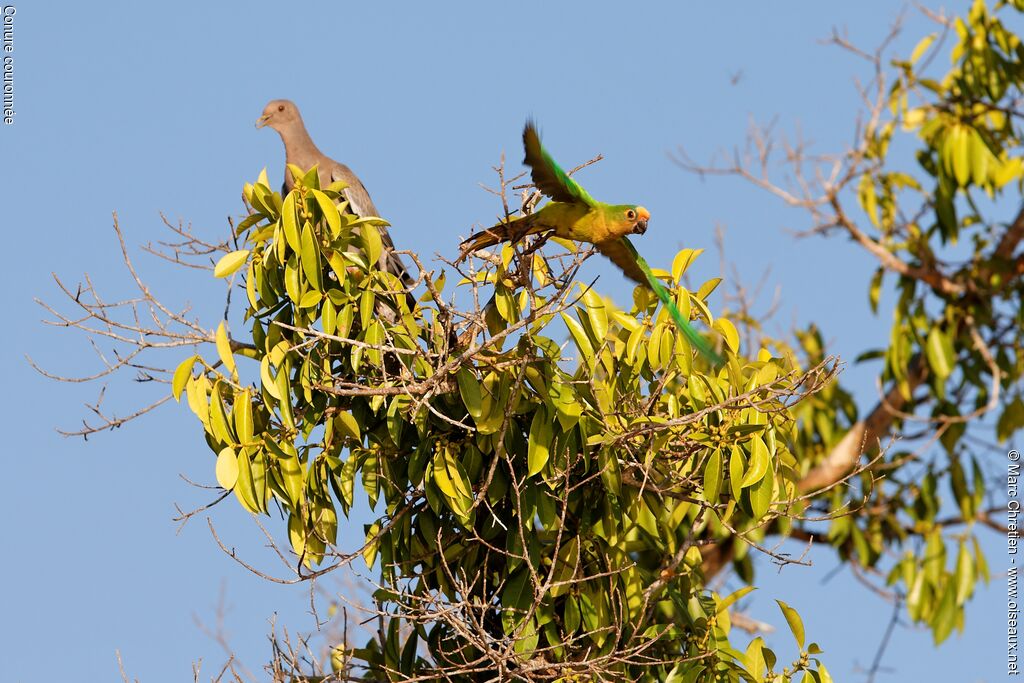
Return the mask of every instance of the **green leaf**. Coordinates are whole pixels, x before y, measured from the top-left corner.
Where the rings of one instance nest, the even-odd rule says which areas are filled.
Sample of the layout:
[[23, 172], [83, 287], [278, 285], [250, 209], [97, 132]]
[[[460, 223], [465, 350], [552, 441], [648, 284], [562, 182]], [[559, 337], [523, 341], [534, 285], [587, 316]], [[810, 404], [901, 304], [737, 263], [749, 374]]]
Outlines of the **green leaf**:
[[233, 401], [232, 416], [236, 434], [239, 440], [243, 444], [250, 444], [254, 439], [254, 432], [252, 404], [248, 390], [244, 390], [236, 393]]
[[1009, 438], [1019, 429], [1024, 425], [1024, 402], [1019, 395], [1004, 408], [997, 421], [996, 428], [996, 433], [997, 439], [1001, 444]]
[[345, 261], [340, 252], [334, 251], [329, 252], [328, 261], [332, 271], [337, 279], [338, 286], [343, 286], [346, 282], [348, 273]]
[[741, 483], [746, 467], [746, 459], [742, 449], [738, 446], [731, 446], [729, 469], [730, 487], [734, 499], [738, 501], [742, 495], [742, 490]]
[[469, 414], [476, 420], [480, 420], [482, 416], [482, 410], [483, 404], [480, 384], [474, 373], [470, 368], [463, 366], [458, 371], [456, 376], [461, 398]]
[[945, 380], [952, 372], [956, 362], [956, 357], [952, 340], [947, 332], [942, 331], [938, 325], [931, 327], [926, 342], [926, 356], [932, 369], [940, 379]]
[[214, 277], [219, 278], [227, 277], [234, 273], [245, 264], [250, 253], [250, 250], [240, 250], [230, 252], [219, 259], [214, 269]]
[[528, 440], [528, 476], [532, 477], [542, 471], [548, 461], [553, 433], [553, 424], [542, 407], [535, 411], [531, 425]]
[[551, 587], [548, 592], [551, 597], [559, 597], [568, 593], [572, 586], [571, 582], [575, 574], [579, 559], [580, 541], [579, 536], [573, 536], [570, 540], [566, 541], [559, 551], [555, 561]]
[[621, 474], [618, 459], [614, 449], [609, 447], [602, 447], [598, 454], [598, 465], [600, 468], [602, 481], [608, 492], [615, 495], [619, 495], [621, 488]]
[[294, 303], [298, 304], [302, 295], [301, 278], [300, 273], [301, 267], [295, 254], [291, 254], [288, 258], [286, 265], [285, 263], [284, 281], [286, 291], [289, 297]]
[[350, 455], [341, 470], [338, 476], [339, 482], [339, 486], [342, 496], [342, 502], [349, 508], [353, 505], [354, 499], [354, 485], [357, 461], [355, 457]]
[[758, 482], [749, 489], [749, 493], [752, 519], [759, 521], [764, 517], [772, 501], [775, 488], [775, 477], [770, 473], [766, 476], [762, 477]]
[[318, 292], [322, 291], [321, 277], [322, 265], [317, 238], [310, 223], [306, 222], [303, 226], [300, 237], [300, 262], [307, 279], [313, 288]]
[[936, 645], [942, 643], [952, 632], [957, 620], [957, 614], [960, 609], [956, 604], [956, 597], [957, 587], [952, 581], [948, 581], [930, 622], [933, 632], [933, 640]]
[[713, 505], [718, 503], [721, 488], [724, 478], [724, 472], [722, 464], [722, 453], [720, 448], [715, 448], [708, 460], [705, 466], [703, 481], [703, 494], [704, 500]]
[[506, 635], [513, 635], [533, 603], [533, 586], [529, 570], [522, 569], [509, 578], [501, 594], [502, 618], [503, 625]]
[[220, 389], [221, 383], [218, 381], [215, 385], [210, 397], [209, 411], [211, 432], [216, 439], [222, 443], [229, 444], [234, 442], [234, 437], [229, 426], [227, 416], [220, 394]]
[[581, 615], [579, 601], [573, 595], [569, 595], [566, 599], [563, 614], [564, 632], [565, 636], [571, 636], [577, 632], [581, 623]]
[[966, 543], [962, 541], [959, 545], [959, 550], [955, 572], [956, 590], [956, 605], [961, 606], [970, 598], [973, 593], [975, 584], [977, 579], [974, 559], [967, 547]]
[[751, 641], [747, 648], [744, 658], [745, 667], [747, 671], [754, 679], [758, 681], [762, 680], [766, 672], [766, 664], [764, 654], [764, 642], [762, 637], [758, 636]]
[[782, 601], [776, 600], [800, 649], [803, 650], [805, 638], [804, 628], [802, 620], [797, 611], [792, 608]]
[[299, 234], [299, 229], [296, 220], [296, 208], [295, 203], [298, 192], [294, 190], [287, 195], [284, 201], [281, 213], [281, 218], [282, 230], [287, 244], [294, 252], [298, 253], [301, 248]]
[[884, 273], [884, 269], [880, 267], [875, 272], [870, 282], [869, 293], [869, 302], [873, 313], [877, 313]]
[[740, 483], [740, 487], [743, 488], [751, 486], [762, 480], [767, 472], [771, 461], [770, 453], [762, 438], [755, 433], [751, 438], [751, 456], [745, 473]]

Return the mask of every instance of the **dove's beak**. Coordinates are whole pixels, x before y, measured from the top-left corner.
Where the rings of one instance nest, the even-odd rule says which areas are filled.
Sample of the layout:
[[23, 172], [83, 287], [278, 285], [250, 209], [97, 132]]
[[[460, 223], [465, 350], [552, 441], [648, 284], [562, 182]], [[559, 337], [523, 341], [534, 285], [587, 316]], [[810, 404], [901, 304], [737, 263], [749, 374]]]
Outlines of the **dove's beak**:
[[267, 125], [270, 118], [270, 114], [264, 114], [256, 121], [255, 126], [258, 129], [263, 127]]

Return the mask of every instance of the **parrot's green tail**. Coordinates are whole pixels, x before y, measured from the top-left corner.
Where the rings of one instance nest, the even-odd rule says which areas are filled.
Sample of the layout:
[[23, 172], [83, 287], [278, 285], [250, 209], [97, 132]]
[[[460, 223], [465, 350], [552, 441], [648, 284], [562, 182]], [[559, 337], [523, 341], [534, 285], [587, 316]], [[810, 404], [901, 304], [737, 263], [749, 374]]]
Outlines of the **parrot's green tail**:
[[637, 262], [644, 273], [649, 285], [667, 309], [678, 327], [690, 344], [716, 366], [724, 364], [724, 358], [715, 352], [708, 340], [698, 333], [682, 315], [676, 306], [670, 293], [652, 272], [649, 266], [632, 245], [626, 237], [622, 239], [631, 247], [636, 257]]

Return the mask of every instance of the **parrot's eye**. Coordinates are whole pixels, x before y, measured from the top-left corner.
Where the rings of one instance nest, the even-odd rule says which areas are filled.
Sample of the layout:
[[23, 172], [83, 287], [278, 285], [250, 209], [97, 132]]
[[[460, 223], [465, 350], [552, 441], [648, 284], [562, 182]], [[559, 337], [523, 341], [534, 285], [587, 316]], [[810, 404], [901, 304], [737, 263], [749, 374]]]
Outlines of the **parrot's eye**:
[[278, 110], [279, 112], [284, 111], [285, 108], [284, 105], [279, 105]]
[[636, 217], [636, 212], [633, 210], [628, 210], [626, 214], [627, 219], [630, 220], [634, 220]]

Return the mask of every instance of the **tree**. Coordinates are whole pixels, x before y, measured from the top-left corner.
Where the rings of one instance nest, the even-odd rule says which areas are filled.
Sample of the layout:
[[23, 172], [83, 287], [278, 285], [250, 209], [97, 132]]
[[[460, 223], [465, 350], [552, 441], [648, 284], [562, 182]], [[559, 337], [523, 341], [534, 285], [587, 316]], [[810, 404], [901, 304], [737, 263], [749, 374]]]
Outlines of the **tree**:
[[[795, 343], [770, 338], [745, 304], [716, 315], [708, 301], [721, 279], [684, 287], [686, 271], [701, 250], [682, 250], [665, 273], [680, 311], [712, 328], [728, 363], [712, 368], [689, 347], [653, 296], [638, 288], [631, 311], [622, 311], [575, 275], [590, 252], [544, 236], [434, 272], [408, 251], [419, 272], [411, 310], [402, 283], [376, 267], [381, 248], [376, 219], [354, 219], [338, 205], [340, 185], [319, 188], [317, 173], [295, 168], [296, 188], [284, 198], [271, 190], [265, 176], [245, 188], [246, 215], [223, 245], [201, 240], [184, 227], [168, 225], [183, 241], [156, 252], [178, 263], [205, 265], [229, 285], [226, 318], [211, 330], [159, 302], [122, 251], [141, 295], [109, 305], [91, 289], [62, 288], [84, 319], [53, 311], [65, 325], [129, 347], [103, 374], [133, 369], [171, 385], [170, 395], [188, 405], [202, 425], [224, 501], [231, 497], [255, 515], [278, 514], [289, 573], [282, 581], [314, 581], [362, 558], [377, 574], [371, 604], [349, 606], [377, 625], [367, 643], [346, 638], [332, 651], [333, 674], [279, 647], [270, 668], [276, 677], [389, 680], [802, 680], [831, 680], [795, 610], [779, 603], [798, 649], [777, 656], [757, 637], [743, 644], [732, 627], [735, 604], [755, 586], [752, 552], [785, 564], [807, 562], [772, 550], [768, 536], [825, 541], [868, 582], [880, 583], [941, 641], [963, 623], [963, 606], [988, 570], [974, 535], [979, 526], [1001, 528], [996, 490], [966, 444], [992, 433], [1002, 442], [1024, 424], [1020, 385], [1024, 217], [1018, 127], [1024, 48], [999, 17], [1023, 7], [977, 2], [963, 20], [934, 15], [938, 29], [905, 58], [886, 63], [887, 44], [867, 54], [836, 34], [835, 43], [867, 59], [874, 80], [862, 91], [867, 109], [850, 151], [826, 160], [794, 144], [785, 150], [796, 184], [784, 187], [767, 174], [773, 141], [755, 130], [752, 154], [707, 167], [680, 160], [696, 172], [738, 174], [810, 213], [812, 233], [848, 235], [880, 262], [867, 290], [876, 308], [884, 285], [899, 293], [891, 336], [861, 360], [884, 359], [880, 405], [861, 418], [816, 327], [798, 332]], [[141, 354], [183, 347], [203, 347], [172, 369], [157, 370]], [[358, 534], [342, 521], [364, 494], [378, 518]], [[726, 597], [709, 590], [708, 581], [731, 567], [747, 586]], [[930, 75], [950, 38], [952, 66], [946, 75]], [[95, 407], [101, 422], [77, 432], [84, 435], [121, 425]], [[508, 216], [511, 184], [499, 166], [499, 197]], [[519, 211], [531, 212], [539, 197], [526, 188]], [[395, 315], [377, 316], [381, 303]]]

